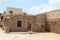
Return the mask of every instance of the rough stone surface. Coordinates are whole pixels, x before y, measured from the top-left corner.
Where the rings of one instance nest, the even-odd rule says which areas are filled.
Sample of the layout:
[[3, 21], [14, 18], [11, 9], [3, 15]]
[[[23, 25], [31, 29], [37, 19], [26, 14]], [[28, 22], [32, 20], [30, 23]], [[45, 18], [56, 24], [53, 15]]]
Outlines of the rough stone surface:
[[[59, 15], [60, 11], [59, 9], [57, 10], [52, 11], [43, 13], [42, 14], [32, 15], [22, 12], [22, 9], [14, 8], [12, 8], [8, 7], [4, 12], [3, 14], [0, 14], [0, 25], [2, 28], [3, 29], [7, 32], [25, 32], [29, 31], [38, 32], [51, 32], [60, 33], [60, 13]], [[17, 24], [18, 21], [21, 21], [21, 27], [18, 27]], [[1, 19], [2, 15], [3, 16], [2, 20], [3, 19], [2, 21]]]

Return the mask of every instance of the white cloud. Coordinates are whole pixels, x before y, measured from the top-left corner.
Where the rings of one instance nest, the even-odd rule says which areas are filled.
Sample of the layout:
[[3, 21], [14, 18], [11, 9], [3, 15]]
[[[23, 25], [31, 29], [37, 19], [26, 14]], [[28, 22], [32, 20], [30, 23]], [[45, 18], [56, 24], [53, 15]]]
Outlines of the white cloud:
[[34, 5], [29, 9], [29, 13], [35, 14], [45, 12], [50, 10], [57, 9], [55, 7], [56, 5], [55, 4], [59, 5], [57, 4], [60, 4], [60, 1], [56, 0], [49, 0], [48, 3], [49, 4], [46, 4]]
[[49, 5], [50, 7], [54, 7], [55, 3], [55, 0], [49, 0]]
[[60, 4], [60, 0], [55, 0], [55, 3]]
[[50, 6], [44, 4], [40, 4], [42, 5], [34, 6], [31, 8], [29, 10], [30, 13], [35, 13], [33, 14], [45, 12], [51, 10], [52, 10], [52, 8], [54, 7]]

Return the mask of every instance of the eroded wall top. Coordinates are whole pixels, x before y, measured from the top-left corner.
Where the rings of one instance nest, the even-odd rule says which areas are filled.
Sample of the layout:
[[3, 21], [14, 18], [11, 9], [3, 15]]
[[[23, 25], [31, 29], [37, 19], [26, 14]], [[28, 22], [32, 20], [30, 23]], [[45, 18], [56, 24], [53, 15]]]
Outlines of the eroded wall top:
[[47, 19], [51, 19], [49, 20], [54, 19], [60, 18], [60, 9], [56, 10], [54, 10], [46, 13]]
[[22, 14], [22, 9], [17, 8], [7, 7], [5, 11], [7, 15], [8, 14]]

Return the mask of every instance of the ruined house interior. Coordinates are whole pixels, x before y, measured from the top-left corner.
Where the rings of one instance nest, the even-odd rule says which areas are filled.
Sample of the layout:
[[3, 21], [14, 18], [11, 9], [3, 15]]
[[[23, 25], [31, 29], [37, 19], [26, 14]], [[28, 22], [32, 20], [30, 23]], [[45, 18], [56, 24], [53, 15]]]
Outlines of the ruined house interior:
[[60, 33], [60, 16], [59, 12], [60, 14], [60, 9], [55, 10], [43, 13], [41, 13], [36, 15], [32, 15], [22, 11], [22, 9], [17, 8], [7, 7], [6, 10], [5, 9], [3, 13], [0, 13], [0, 29], [1, 27], [3, 31], [8, 32], [26, 32], [30, 31], [35, 32], [51, 32]]

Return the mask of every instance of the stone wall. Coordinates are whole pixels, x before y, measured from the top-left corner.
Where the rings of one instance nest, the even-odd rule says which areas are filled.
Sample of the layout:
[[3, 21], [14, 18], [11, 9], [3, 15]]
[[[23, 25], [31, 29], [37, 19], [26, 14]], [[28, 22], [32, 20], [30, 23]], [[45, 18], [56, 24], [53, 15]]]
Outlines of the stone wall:
[[47, 17], [47, 26], [50, 27], [50, 31], [53, 32], [60, 33], [60, 28], [59, 30], [60, 26], [59, 28], [60, 22], [59, 23], [60, 17], [60, 10], [53, 10], [55, 11], [48, 12], [46, 13]]
[[[29, 23], [30, 23], [32, 27], [32, 25], [33, 21], [32, 23], [33, 17], [32, 15], [24, 15], [18, 14], [20, 15], [11, 15], [13, 16], [9, 15], [10, 19], [9, 17], [9, 23], [5, 25], [9, 25], [9, 30], [12, 31], [17, 31], [15, 32], [22, 31], [20, 32], [29, 31], [27, 30], [28, 24]], [[21, 27], [17, 27], [17, 21], [21, 21]], [[7, 20], [6, 23], [8, 22]]]
[[[23, 12], [22, 11], [21, 9], [15, 8], [10, 8], [8, 7], [4, 13], [3, 17], [4, 16], [3, 20], [4, 19], [3, 21], [0, 21], [0, 24], [3, 24], [4, 28], [6, 32], [10, 31], [10, 32], [14, 31], [19, 32], [25, 32], [29, 31], [38, 32], [51, 32], [60, 33], [60, 10], [56, 10], [48, 12], [42, 13], [43, 14], [34, 15], [30, 15]], [[17, 24], [18, 21], [21, 21], [21, 27], [18, 27]], [[13, 13], [9, 13], [9, 11], [13, 11]]]
[[[40, 32], [44, 32], [45, 30], [46, 24], [45, 26], [46, 22], [45, 24], [46, 20], [45, 19], [45, 14], [37, 15], [36, 16], [30, 15], [23, 15], [19, 14], [21, 15], [15, 15], [11, 16], [10, 14], [9, 18], [10, 16], [9, 21], [9, 23], [5, 25], [9, 25], [9, 30], [12, 31], [28, 31], [29, 27], [28, 29], [29, 26], [28, 25], [31, 24], [31, 30], [29, 31]], [[17, 21], [21, 21], [22, 22], [22, 26], [21, 27], [17, 27]], [[7, 20], [6, 23], [8, 22]], [[28, 23], [29, 23], [30, 24], [28, 24]]]
[[33, 24], [32, 31], [39, 32], [44, 32], [45, 30], [46, 25], [45, 14], [38, 14], [40, 15], [36, 15], [33, 19]]
[[7, 7], [5, 11], [6, 15], [14, 14], [15, 15], [19, 14], [23, 14], [22, 11], [22, 9], [17, 8]]
[[[15, 15], [12, 17], [10, 17], [10, 31], [26, 31], [26, 24], [27, 26], [26, 22], [27, 24], [26, 19], [24, 21], [24, 16], [22, 15]], [[17, 27], [17, 21], [21, 21], [21, 27]]]

